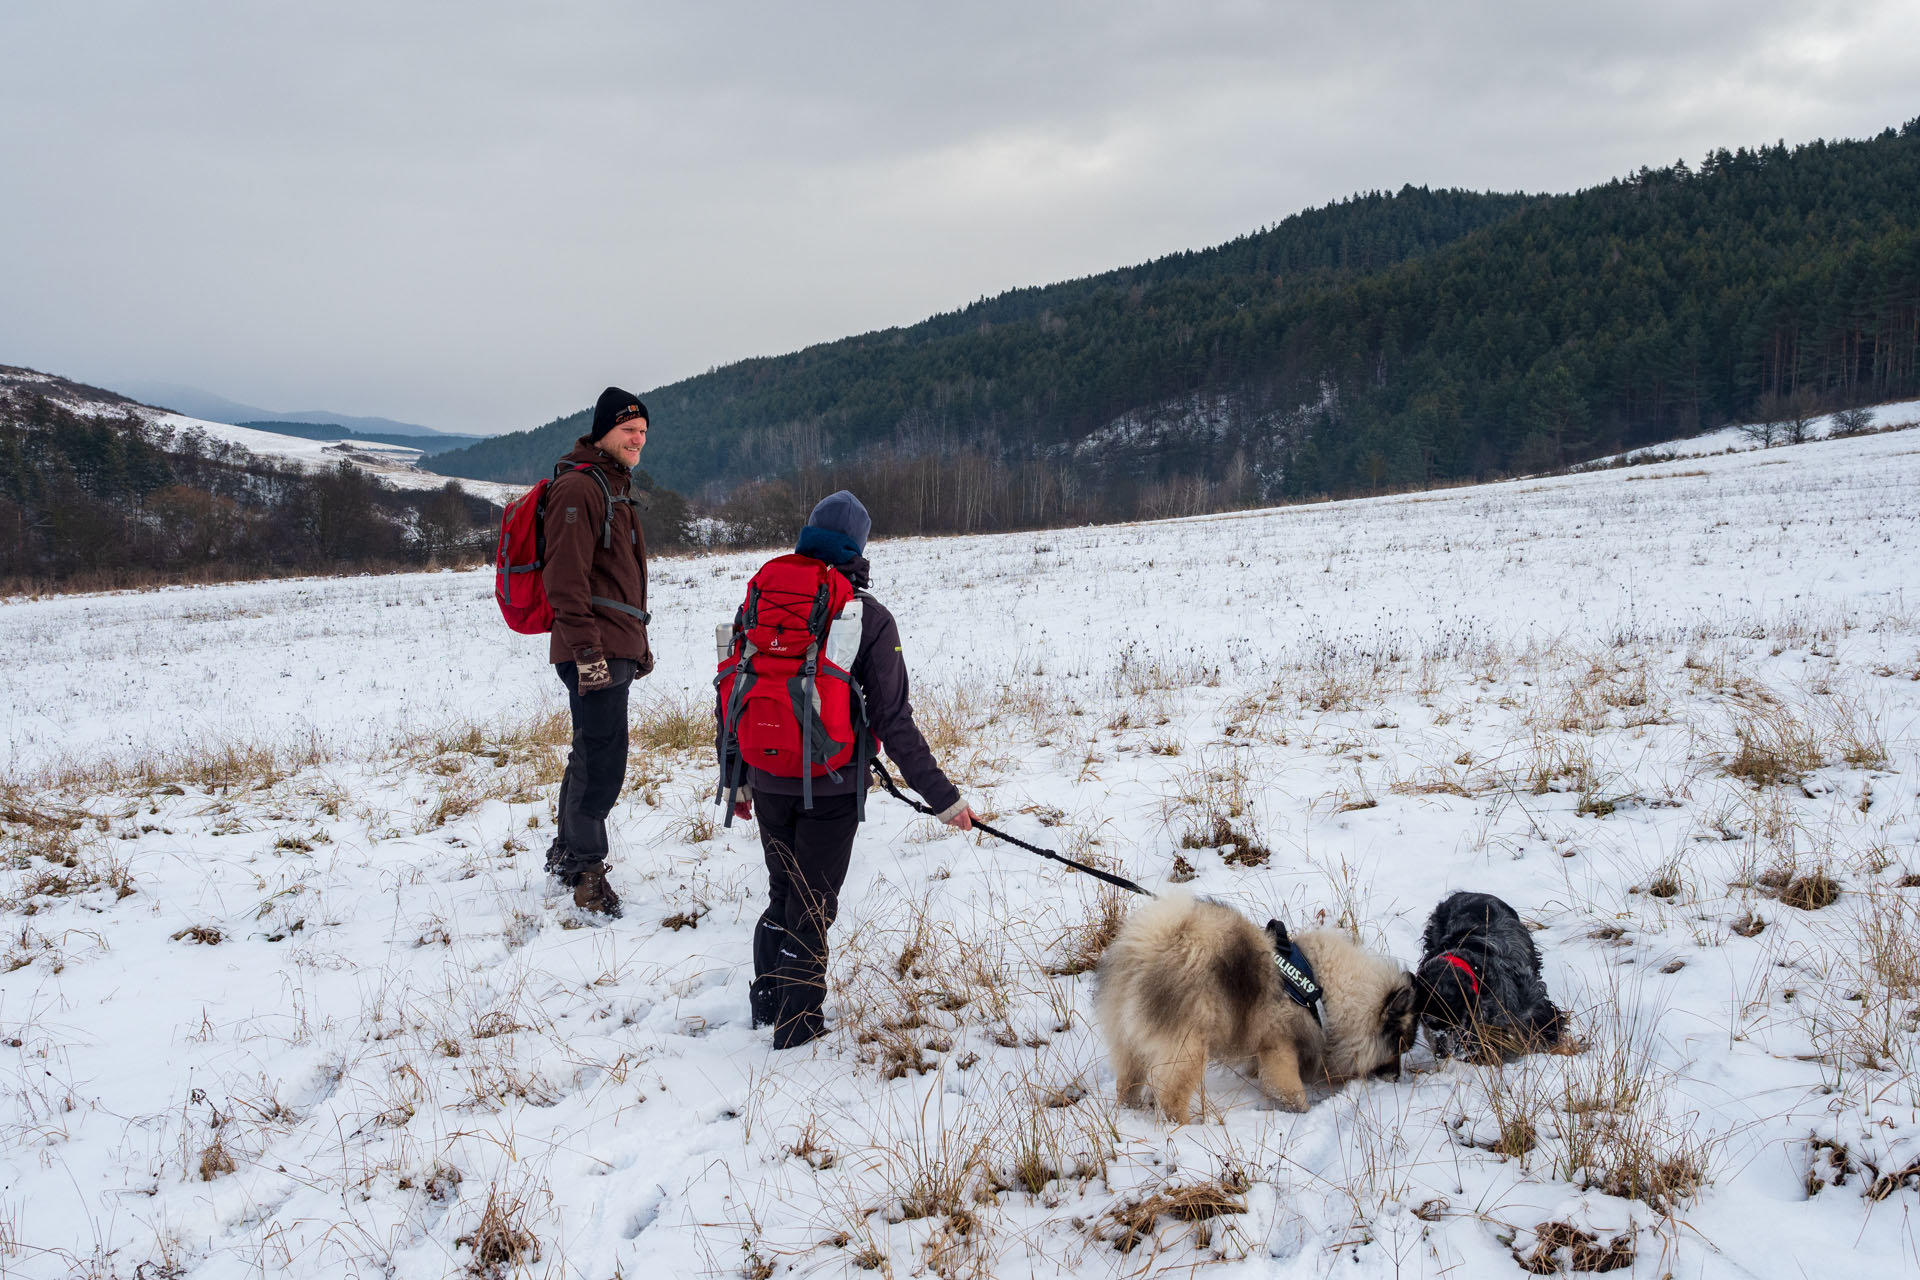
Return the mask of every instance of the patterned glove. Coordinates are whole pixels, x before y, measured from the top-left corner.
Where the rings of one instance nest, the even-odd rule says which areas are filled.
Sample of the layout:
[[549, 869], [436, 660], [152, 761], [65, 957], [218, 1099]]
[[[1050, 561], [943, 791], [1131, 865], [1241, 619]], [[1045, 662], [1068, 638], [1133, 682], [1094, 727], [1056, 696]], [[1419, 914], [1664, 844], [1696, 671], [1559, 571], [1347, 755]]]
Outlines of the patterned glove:
[[599, 649], [585, 649], [577, 655], [577, 693], [583, 695], [609, 687], [612, 682], [608, 661]]

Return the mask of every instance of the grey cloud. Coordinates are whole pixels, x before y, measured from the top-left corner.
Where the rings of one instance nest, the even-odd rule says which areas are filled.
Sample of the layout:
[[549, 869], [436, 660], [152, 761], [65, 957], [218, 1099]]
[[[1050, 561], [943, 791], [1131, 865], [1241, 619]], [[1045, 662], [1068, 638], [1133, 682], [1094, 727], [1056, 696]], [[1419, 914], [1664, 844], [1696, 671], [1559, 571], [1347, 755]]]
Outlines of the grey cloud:
[[515, 429], [586, 403], [605, 381], [652, 386], [736, 358], [914, 319], [1006, 287], [1059, 279], [1225, 238], [1355, 190], [1415, 183], [1560, 191], [1723, 145], [1870, 133], [1915, 111], [1904, 84], [1920, 44], [1897, 4], [1812, 7], [1775, 1], [1585, 6], [1492, 3], [904, 5], [65, 4], [29, 0], [0, 10], [0, 44], [16, 52], [0, 85], [0, 264], [11, 298], [0, 318], [0, 359], [99, 380], [136, 376], [197, 383], [238, 399], [381, 414], [450, 428]]

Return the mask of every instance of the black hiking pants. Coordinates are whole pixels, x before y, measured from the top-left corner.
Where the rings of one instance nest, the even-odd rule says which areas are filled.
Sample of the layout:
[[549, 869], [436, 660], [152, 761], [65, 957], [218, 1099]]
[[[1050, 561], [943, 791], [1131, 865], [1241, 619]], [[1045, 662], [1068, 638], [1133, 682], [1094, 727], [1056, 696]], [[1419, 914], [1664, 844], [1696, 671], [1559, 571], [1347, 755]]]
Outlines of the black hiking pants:
[[858, 821], [857, 798], [853, 795], [817, 797], [812, 808], [802, 808], [800, 797], [756, 792], [754, 799], [769, 879], [769, 904], [757, 924], [753, 941], [755, 988], [772, 996], [778, 1045], [784, 1032], [806, 1038], [818, 1034], [828, 954], [827, 934], [837, 915], [838, 895], [846, 877]]
[[627, 757], [629, 692], [637, 671], [636, 661], [610, 658], [608, 664], [612, 682], [608, 687], [582, 695], [577, 692], [577, 663], [569, 661], [556, 664], [555, 670], [567, 690], [572, 727], [571, 747], [557, 802], [558, 837], [563, 851], [554, 863], [564, 876], [607, 859], [608, 840], [605, 822], [623, 786]]

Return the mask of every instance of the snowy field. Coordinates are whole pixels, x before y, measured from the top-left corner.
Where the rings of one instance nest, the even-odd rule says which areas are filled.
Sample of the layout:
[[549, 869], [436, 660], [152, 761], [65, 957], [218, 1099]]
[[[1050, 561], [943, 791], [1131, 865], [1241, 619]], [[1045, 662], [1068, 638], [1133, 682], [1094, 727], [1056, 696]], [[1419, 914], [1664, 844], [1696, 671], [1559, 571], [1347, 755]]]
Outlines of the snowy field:
[[538, 641], [504, 631], [481, 573], [319, 580], [0, 603], [0, 926], [0, 1276], [1094, 1276], [1159, 1274], [1471, 1276], [1611, 1268], [1674, 1277], [1900, 1273], [1920, 1266], [1920, 586], [1920, 431], [1891, 433], [1567, 477], [1178, 522], [964, 539], [875, 541], [876, 592], [899, 615], [923, 725], [976, 807], [1017, 835], [1160, 887], [1176, 876], [1262, 920], [1339, 925], [1411, 965], [1427, 912], [1453, 888], [1497, 892], [1529, 919], [1581, 1050], [1486, 1068], [1412, 1053], [1405, 1078], [1316, 1091], [1306, 1115], [1269, 1109], [1247, 1076], [1214, 1066], [1202, 1118], [1185, 1128], [1115, 1104], [1085, 971], [1128, 896], [1002, 844], [948, 832], [876, 792], [835, 929], [826, 1039], [783, 1055], [747, 1026], [746, 959], [764, 877], [752, 828], [715, 829], [705, 737], [714, 623], [729, 617], [757, 555], [667, 560], [653, 565], [658, 671], [637, 690], [630, 783], [613, 820], [622, 921], [585, 923], [540, 875], [559, 763], [561, 691]]

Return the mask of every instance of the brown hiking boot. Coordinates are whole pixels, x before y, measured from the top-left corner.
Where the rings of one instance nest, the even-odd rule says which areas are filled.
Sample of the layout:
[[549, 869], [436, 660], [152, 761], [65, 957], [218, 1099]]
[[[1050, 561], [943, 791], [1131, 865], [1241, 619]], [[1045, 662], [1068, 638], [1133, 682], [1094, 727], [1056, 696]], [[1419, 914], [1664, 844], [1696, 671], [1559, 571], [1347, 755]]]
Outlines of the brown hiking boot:
[[607, 881], [604, 863], [592, 863], [578, 871], [573, 881], [573, 899], [578, 909], [618, 919], [622, 913], [619, 897]]

